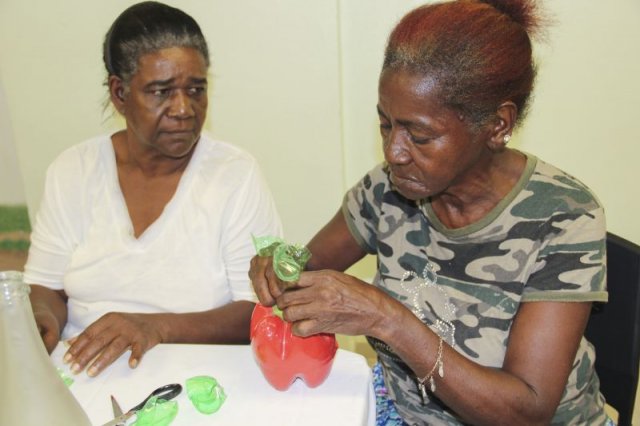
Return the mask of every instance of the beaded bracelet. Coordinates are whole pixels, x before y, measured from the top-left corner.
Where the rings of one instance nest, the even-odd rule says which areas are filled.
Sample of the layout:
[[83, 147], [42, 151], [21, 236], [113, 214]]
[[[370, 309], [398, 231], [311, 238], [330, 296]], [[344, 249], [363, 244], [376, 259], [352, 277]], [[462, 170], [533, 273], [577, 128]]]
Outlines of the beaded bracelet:
[[434, 375], [437, 368], [438, 374], [442, 379], [444, 377], [443, 360], [442, 358], [443, 354], [443, 339], [444, 338], [440, 337], [439, 341], [437, 354], [435, 363], [432, 368], [427, 375], [422, 378], [418, 378], [418, 388], [421, 394], [423, 405], [427, 399], [427, 394], [425, 384], [429, 380], [430, 389], [432, 393], [435, 392], [436, 388], [434, 377]]

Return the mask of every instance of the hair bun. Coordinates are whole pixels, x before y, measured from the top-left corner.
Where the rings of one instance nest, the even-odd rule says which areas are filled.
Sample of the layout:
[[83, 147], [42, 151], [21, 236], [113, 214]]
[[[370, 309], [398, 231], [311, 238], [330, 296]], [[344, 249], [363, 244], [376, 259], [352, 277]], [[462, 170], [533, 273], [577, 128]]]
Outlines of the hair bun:
[[493, 7], [502, 13], [510, 17], [515, 22], [521, 25], [529, 35], [531, 37], [541, 36], [543, 21], [547, 21], [542, 16], [540, 2], [535, 0], [478, 0], [479, 2], [487, 4]]

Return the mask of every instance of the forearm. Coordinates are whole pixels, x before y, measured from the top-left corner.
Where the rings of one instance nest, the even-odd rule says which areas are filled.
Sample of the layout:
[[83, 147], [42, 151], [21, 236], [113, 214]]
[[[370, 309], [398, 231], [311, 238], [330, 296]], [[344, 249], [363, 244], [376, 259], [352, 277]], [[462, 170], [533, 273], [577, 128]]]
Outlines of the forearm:
[[306, 270], [312, 271], [315, 270], [330, 269], [339, 271], [343, 271], [365, 256], [365, 252], [357, 243], [351, 234], [346, 223], [345, 219], [340, 209], [334, 216], [312, 239], [307, 246], [310, 249], [312, 256], [307, 264]]
[[236, 301], [209, 311], [178, 314], [150, 314], [156, 317], [160, 326], [163, 343], [205, 343], [228, 344], [245, 344], [249, 342], [250, 319], [255, 304], [247, 301]]
[[500, 368], [483, 367], [463, 357], [450, 348], [443, 355], [445, 360], [444, 369], [446, 373], [443, 379], [439, 378], [436, 373], [436, 380], [438, 388], [436, 395], [448, 404], [451, 410], [455, 412], [467, 423], [477, 425], [549, 425], [557, 407], [558, 401], [550, 403], [546, 401], [544, 392], [539, 393], [522, 379]]
[[[447, 405], [449, 409], [470, 424], [479, 425], [517, 424], [521, 425], [548, 424], [558, 401], [543, 401], [544, 395], [538, 395], [533, 387], [517, 376], [502, 369], [485, 367], [464, 357], [444, 342], [442, 356], [444, 377], [440, 378], [437, 367], [433, 375], [436, 387], [435, 395]], [[379, 335], [375, 336], [389, 345], [404, 362], [410, 367], [417, 377], [422, 378], [431, 372], [437, 361], [438, 347], [440, 338], [400, 303], [392, 301], [380, 313], [388, 318], [378, 330]], [[425, 387], [429, 391], [429, 380]]]

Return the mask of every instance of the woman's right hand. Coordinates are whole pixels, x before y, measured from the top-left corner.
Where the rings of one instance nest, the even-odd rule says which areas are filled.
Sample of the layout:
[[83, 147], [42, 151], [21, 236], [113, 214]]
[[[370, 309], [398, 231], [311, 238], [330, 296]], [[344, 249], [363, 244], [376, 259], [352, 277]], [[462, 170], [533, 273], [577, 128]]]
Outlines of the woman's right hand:
[[286, 283], [282, 281], [277, 277], [273, 268], [273, 257], [259, 256], [255, 255], [251, 260], [249, 273], [248, 274], [255, 292], [260, 303], [265, 306], [273, 306], [277, 297], [281, 295], [287, 286], [291, 287], [291, 283]]
[[60, 332], [61, 328], [56, 317], [51, 310], [41, 307], [40, 308], [36, 307], [33, 312], [37, 328], [48, 352], [51, 353], [57, 345], [60, 339]]
[[54, 350], [58, 343], [67, 319], [67, 297], [64, 290], [55, 290], [39, 285], [31, 284], [29, 296], [36, 324], [45, 346], [49, 354]]
[[284, 292], [277, 300], [278, 307], [282, 310], [284, 320], [292, 323], [292, 330], [295, 335], [305, 337], [320, 333], [337, 333], [347, 335], [367, 335], [383, 340], [389, 336], [390, 324], [402, 315], [411, 314], [404, 305], [391, 297], [382, 290], [353, 276], [332, 270], [302, 272], [295, 291]]
[[86, 369], [88, 376], [93, 377], [97, 375], [110, 365], [127, 351], [131, 352], [128, 363], [131, 368], [136, 368], [145, 353], [158, 344], [167, 341], [163, 334], [167, 327], [163, 325], [162, 314], [147, 314], [115, 312], [105, 314], [86, 328], [78, 335], [68, 341], [69, 347], [63, 358], [63, 362], [70, 364], [72, 373], [77, 374]]

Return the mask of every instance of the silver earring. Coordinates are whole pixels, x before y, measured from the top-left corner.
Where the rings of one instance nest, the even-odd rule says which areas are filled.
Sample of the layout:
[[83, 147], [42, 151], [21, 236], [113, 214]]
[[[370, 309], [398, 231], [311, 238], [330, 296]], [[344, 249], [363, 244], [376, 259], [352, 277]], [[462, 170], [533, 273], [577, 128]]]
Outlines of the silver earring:
[[503, 143], [506, 145], [510, 141], [511, 137], [511, 135], [510, 134], [506, 134], [503, 138]]

